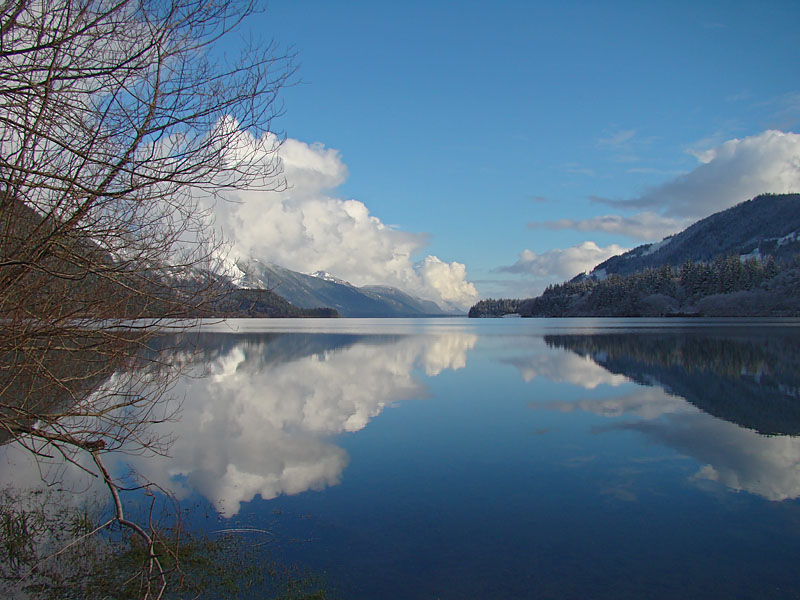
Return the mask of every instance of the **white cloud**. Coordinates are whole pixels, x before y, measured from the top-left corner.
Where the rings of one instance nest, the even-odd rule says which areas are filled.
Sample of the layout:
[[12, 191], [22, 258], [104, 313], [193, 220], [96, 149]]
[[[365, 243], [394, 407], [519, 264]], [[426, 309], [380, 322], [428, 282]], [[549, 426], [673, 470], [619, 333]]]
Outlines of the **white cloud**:
[[[679, 232], [698, 220], [764, 193], [800, 192], [800, 135], [772, 130], [742, 139], [732, 139], [711, 148], [716, 136], [702, 141], [689, 151], [701, 164], [693, 170], [652, 188], [636, 198], [620, 200], [592, 196], [593, 201], [622, 208], [645, 210], [631, 215], [608, 214], [579, 220], [566, 219], [529, 223], [529, 227], [556, 230], [569, 229], [586, 232], [595, 231], [622, 235], [644, 241], [657, 241], [668, 235]], [[628, 132], [623, 132], [605, 141], [609, 145], [617, 139], [624, 140]]]
[[477, 301], [477, 292], [473, 284], [466, 280], [466, 268], [464, 264], [456, 262], [446, 263], [434, 256], [428, 256], [423, 260], [415, 265], [415, 270], [421, 280], [424, 289], [435, 290], [440, 302], [446, 305], [461, 306], [466, 298], [471, 302]]
[[[220, 192], [220, 196], [230, 202], [216, 202], [213, 211], [216, 224], [230, 244], [232, 260], [255, 258], [301, 272], [327, 271], [358, 286], [374, 284], [395, 286], [409, 293], [446, 305], [464, 308], [477, 301], [478, 294], [473, 284], [467, 281], [465, 266], [456, 262], [446, 263], [431, 255], [415, 263], [415, 258], [428, 242], [425, 234], [400, 231], [385, 224], [359, 200], [338, 198], [332, 191], [347, 179], [348, 171], [338, 152], [318, 144], [309, 144], [288, 138], [278, 151], [289, 189], [279, 192], [250, 189]], [[252, 155], [260, 142], [249, 137], [251, 147], [246, 151]]]
[[636, 198], [625, 200], [603, 200], [609, 204], [622, 207], [656, 210], [666, 217], [699, 219], [764, 193], [783, 193], [800, 191], [800, 135], [773, 130], [769, 130], [757, 135], [741, 139], [732, 139], [710, 149], [698, 149], [691, 152], [702, 164], [690, 172], [653, 188]]
[[533, 222], [528, 224], [528, 228], [541, 228], [555, 230], [571, 229], [581, 231], [600, 231], [615, 234], [619, 234], [646, 241], [658, 240], [668, 235], [679, 232], [691, 223], [691, 219], [681, 219], [663, 216], [651, 211], [646, 211], [630, 216], [625, 216], [609, 214], [581, 220], [563, 219], [553, 221]]
[[624, 146], [630, 142], [636, 135], [636, 130], [631, 129], [629, 130], [618, 130], [603, 138], [597, 139], [597, 145], [601, 147], [619, 147]]
[[541, 254], [537, 254], [527, 249], [522, 252], [517, 262], [513, 265], [499, 268], [504, 272], [527, 274], [538, 278], [563, 279], [571, 278], [580, 273], [591, 270], [595, 266], [610, 257], [626, 251], [628, 249], [613, 243], [606, 247], [601, 247], [591, 241], [586, 241], [578, 245], [563, 249], [554, 249]]

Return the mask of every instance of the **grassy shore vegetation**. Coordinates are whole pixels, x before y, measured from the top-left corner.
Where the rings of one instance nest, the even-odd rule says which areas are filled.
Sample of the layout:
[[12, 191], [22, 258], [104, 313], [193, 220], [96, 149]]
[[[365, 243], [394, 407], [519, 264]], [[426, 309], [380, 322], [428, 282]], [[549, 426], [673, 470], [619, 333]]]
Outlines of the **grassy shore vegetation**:
[[226, 530], [209, 534], [189, 531], [171, 511], [171, 523], [158, 526], [153, 547], [144, 544], [140, 537], [123, 527], [98, 504], [76, 506], [58, 501], [63, 499], [57, 491], [43, 490], [20, 492], [6, 487], [0, 494], [0, 595], [10, 598], [24, 596], [41, 599], [88, 598], [138, 599], [156, 574], [147, 567], [149, 552], [154, 552], [159, 557], [167, 585], [161, 598], [259, 598], [275, 600], [327, 600], [333, 598], [322, 579], [297, 567], [287, 566], [272, 557], [269, 551], [270, 532]]

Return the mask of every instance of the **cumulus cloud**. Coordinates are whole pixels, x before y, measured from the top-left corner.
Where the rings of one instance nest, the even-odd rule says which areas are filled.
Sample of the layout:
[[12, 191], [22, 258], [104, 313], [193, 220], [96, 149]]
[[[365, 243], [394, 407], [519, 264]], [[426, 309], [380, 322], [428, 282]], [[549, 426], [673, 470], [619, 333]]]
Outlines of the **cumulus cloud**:
[[691, 151], [701, 164], [692, 171], [651, 189], [636, 198], [624, 200], [603, 200], [608, 204], [620, 207], [655, 210], [668, 217], [699, 219], [766, 192], [781, 193], [800, 191], [800, 134], [769, 130], [758, 135], [726, 141], [715, 148]]
[[464, 264], [456, 262], [445, 263], [435, 256], [428, 256], [423, 260], [415, 265], [415, 270], [422, 283], [422, 290], [435, 290], [440, 302], [446, 305], [457, 306], [464, 305], [464, 301], [473, 302], [477, 299], [477, 292], [473, 284], [466, 280], [466, 268]]
[[[660, 185], [652, 187], [637, 197], [628, 199], [613, 199], [591, 196], [593, 201], [623, 209], [643, 209], [632, 215], [610, 214], [577, 220], [567, 219], [529, 223], [528, 227], [555, 230], [568, 229], [587, 232], [594, 231], [617, 234], [644, 241], [657, 241], [668, 235], [679, 232], [695, 221], [764, 193], [783, 193], [800, 191], [800, 135], [770, 130], [754, 136], [729, 140], [710, 148], [705, 147], [712, 139], [701, 142], [700, 147], [689, 151], [701, 164], [687, 173], [683, 173]], [[616, 140], [624, 140], [628, 132], [622, 132], [616, 137], [609, 139], [608, 144]]]
[[581, 220], [564, 219], [540, 222], [532, 222], [528, 224], [528, 228], [537, 229], [563, 230], [568, 229], [583, 231], [598, 231], [626, 236], [647, 241], [657, 240], [680, 231], [691, 223], [692, 219], [667, 217], [651, 211], [647, 211], [629, 216], [625, 216], [609, 214]]
[[[277, 264], [299, 272], [327, 271], [358, 286], [374, 284], [395, 286], [407, 292], [438, 303], [444, 307], [464, 308], [477, 301], [478, 291], [466, 278], [466, 266], [457, 262], [447, 263], [432, 255], [416, 261], [428, 240], [425, 234], [400, 231], [385, 224], [359, 200], [338, 198], [332, 191], [346, 180], [349, 172], [337, 150], [288, 138], [278, 150], [288, 188], [283, 191], [265, 191], [260, 189], [222, 190], [217, 194], [229, 202], [214, 202], [213, 213], [216, 225], [231, 245], [231, 259], [256, 259]], [[264, 144], [250, 137], [249, 155], [259, 160], [257, 149]]]
[[515, 264], [510, 266], [502, 267], [498, 270], [505, 272], [525, 274], [544, 279], [564, 279], [571, 278], [582, 272], [589, 271], [596, 265], [613, 256], [628, 250], [627, 248], [614, 244], [602, 248], [592, 241], [587, 241], [578, 245], [563, 249], [554, 249], [541, 254], [537, 254], [527, 249], [523, 251]]

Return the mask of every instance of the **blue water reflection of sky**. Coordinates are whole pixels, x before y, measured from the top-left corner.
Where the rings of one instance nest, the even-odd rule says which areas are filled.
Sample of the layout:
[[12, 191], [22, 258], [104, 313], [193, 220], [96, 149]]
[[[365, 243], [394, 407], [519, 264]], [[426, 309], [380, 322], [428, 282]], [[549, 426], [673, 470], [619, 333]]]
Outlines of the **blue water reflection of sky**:
[[[201, 339], [207, 377], [180, 379], [174, 392], [184, 401], [180, 421], [163, 425], [176, 436], [168, 459], [122, 456], [114, 465], [119, 471], [130, 466], [190, 504], [199, 498], [213, 506], [230, 526], [269, 527], [285, 556], [328, 572], [347, 598], [586, 597], [790, 597], [800, 590], [795, 567], [800, 553], [800, 438], [785, 435], [763, 435], [746, 426], [712, 416], [654, 379], [645, 385], [610, 369], [602, 351], [591, 355], [546, 342], [544, 335], [605, 332], [599, 322], [537, 323], [503, 320], [477, 323], [453, 319], [433, 322], [368, 321], [244, 323], [236, 333], [217, 326]], [[658, 323], [612, 321], [610, 330], [626, 336], [658, 327]], [[726, 328], [717, 321], [709, 331], [724, 341]], [[747, 341], [749, 330], [738, 328], [734, 338]], [[638, 357], [637, 368], [658, 362]]]

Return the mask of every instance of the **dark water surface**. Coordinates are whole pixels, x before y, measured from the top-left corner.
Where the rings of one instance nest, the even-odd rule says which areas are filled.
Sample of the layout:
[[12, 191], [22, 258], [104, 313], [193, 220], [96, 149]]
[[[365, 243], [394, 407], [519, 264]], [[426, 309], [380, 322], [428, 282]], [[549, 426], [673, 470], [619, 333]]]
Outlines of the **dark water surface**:
[[198, 338], [208, 376], [180, 380], [175, 391], [185, 398], [180, 422], [167, 425], [176, 435], [168, 459], [125, 457], [145, 477], [177, 493], [188, 507], [206, 503], [220, 514], [203, 526], [269, 529], [272, 548], [287, 559], [323, 573], [339, 597], [356, 599], [513, 598], [800, 598], [800, 320], [727, 321], [614, 319], [526, 320], [343, 320], [236, 321], [203, 329]]

